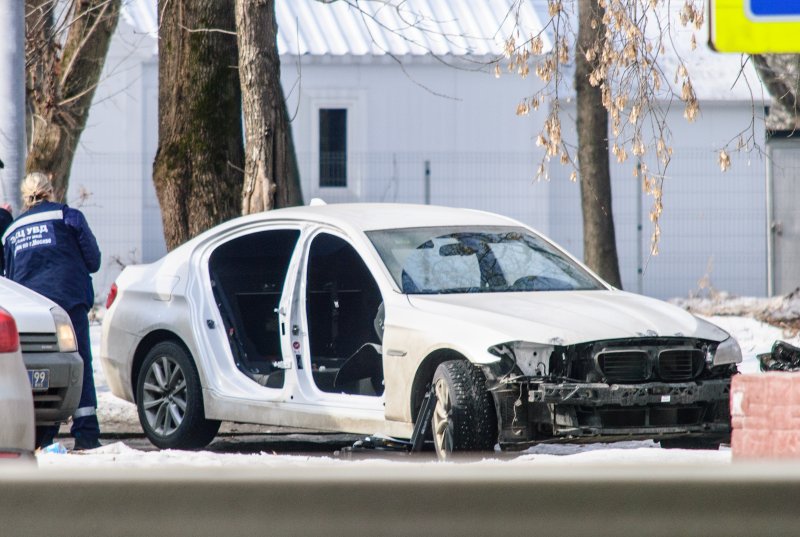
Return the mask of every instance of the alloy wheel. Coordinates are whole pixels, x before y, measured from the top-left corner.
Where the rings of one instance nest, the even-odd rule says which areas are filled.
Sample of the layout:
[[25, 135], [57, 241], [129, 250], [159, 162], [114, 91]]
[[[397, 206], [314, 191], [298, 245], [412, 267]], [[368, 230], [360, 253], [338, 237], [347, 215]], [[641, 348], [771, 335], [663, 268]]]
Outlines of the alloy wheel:
[[146, 373], [144, 382], [143, 399], [142, 404], [148, 424], [157, 435], [168, 436], [176, 431], [183, 421], [186, 413], [187, 403], [187, 382], [184, 372], [178, 363], [171, 357], [167, 355], [162, 355], [152, 362]]

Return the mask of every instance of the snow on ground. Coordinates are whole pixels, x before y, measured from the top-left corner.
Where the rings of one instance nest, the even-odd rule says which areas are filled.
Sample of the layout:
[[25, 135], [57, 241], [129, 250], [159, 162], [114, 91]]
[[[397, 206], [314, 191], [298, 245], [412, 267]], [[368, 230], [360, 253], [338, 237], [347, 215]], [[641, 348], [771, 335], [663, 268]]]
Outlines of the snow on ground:
[[[121, 441], [107, 444], [98, 449], [79, 453], [38, 453], [39, 468], [84, 467], [123, 467], [200, 466], [207, 467], [260, 466], [273, 467], [278, 466], [327, 467], [333, 465], [370, 465], [403, 464], [412, 459], [384, 458], [349, 460], [331, 456], [279, 455], [264, 452], [256, 454], [217, 453], [206, 451], [189, 452], [177, 450], [143, 451], [131, 448]], [[626, 464], [729, 464], [731, 460], [730, 449], [723, 446], [719, 451], [695, 450], [665, 450], [652, 441], [610, 443], [600, 443], [580, 445], [538, 445], [518, 454], [501, 453], [468, 462], [449, 463], [482, 465], [593, 464], [603, 463]], [[712, 300], [673, 301], [713, 322], [734, 336], [740, 344], [744, 358], [739, 370], [744, 373], [759, 373], [757, 354], [768, 352], [776, 339], [781, 339], [800, 346], [800, 336], [756, 319], [764, 318], [765, 312], [786, 311], [799, 311], [794, 304], [787, 308], [774, 299], [745, 299], [719, 296]], [[109, 390], [98, 358], [101, 330], [99, 325], [93, 325], [91, 331], [94, 358], [94, 373], [98, 396], [98, 415], [102, 428], [141, 431], [135, 406], [114, 396]], [[439, 464], [432, 461], [423, 464]]]
[[[39, 468], [110, 468], [143, 468], [169, 466], [190, 467], [317, 467], [322, 468], [338, 465], [441, 464], [430, 458], [420, 458], [383, 455], [379, 453], [354, 460], [332, 456], [280, 455], [262, 452], [257, 454], [218, 453], [206, 451], [183, 451], [177, 450], [143, 451], [134, 449], [121, 442], [114, 442], [92, 451], [60, 454], [56, 453], [41, 453], [37, 456]], [[502, 454], [444, 464], [463, 464], [485, 466], [501, 464], [525, 466], [538, 465], [585, 464], [590, 465], [606, 463], [639, 465], [644, 464], [718, 464], [722, 465], [731, 463], [730, 448], [722, 447], [719, 451], [697, 450], [664, 450], [656, 443], [649, 441], [609, 444], [565, 445], [547, 445], [537, 446], [517, 455]]]

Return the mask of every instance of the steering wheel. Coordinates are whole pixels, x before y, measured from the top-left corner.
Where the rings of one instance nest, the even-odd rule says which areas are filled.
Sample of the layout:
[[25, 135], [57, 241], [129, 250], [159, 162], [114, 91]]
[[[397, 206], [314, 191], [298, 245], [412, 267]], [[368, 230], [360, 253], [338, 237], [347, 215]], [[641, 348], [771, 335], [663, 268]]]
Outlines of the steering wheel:
[[535, 290], [541, 286], [536, 285], [539, 280], [539, 276], [529, 275], [516, 279], [510, 289], [513, 290]]

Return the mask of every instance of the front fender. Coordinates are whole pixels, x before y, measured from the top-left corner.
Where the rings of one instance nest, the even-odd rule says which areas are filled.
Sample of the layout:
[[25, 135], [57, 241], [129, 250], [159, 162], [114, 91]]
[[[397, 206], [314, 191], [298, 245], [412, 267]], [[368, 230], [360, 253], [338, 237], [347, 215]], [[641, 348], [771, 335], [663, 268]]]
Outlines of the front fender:
[[467, 323], [428, 314], [419, 311], [406, 302], [391, 310], [387, 309], [383, 346], [385, 414], [387, 420], [411, 423], [412, 419], [410, 402], [413, 396], [414, 381], [418, 371], [427, 358], [437, 352], [446, 351], [456, 353], [476, 364], [487, 364], [497, 362], [499, 358], [489, 353], [488, 348], [492, 345], [503, 341], [503, 335], [493, 330], [483, 329]]

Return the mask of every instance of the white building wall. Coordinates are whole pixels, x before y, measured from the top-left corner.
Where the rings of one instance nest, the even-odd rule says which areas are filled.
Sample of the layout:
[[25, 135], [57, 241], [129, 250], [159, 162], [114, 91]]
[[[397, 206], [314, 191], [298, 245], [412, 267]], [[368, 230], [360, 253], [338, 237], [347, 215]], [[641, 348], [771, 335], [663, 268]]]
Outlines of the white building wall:
[[[510, 74], [497, 79], [490, 73], [446, 66], [429, 58], [411, 59], [402, 68], [391, 59], [360, 60], [302, 58], [300, 62], [300, 86], [290, 95], [290, 113], [297, 112], [292, 125], [301, 171], [305, 199], [319, 196], [329, 202], [350, 201], [426, 202], [425, 163], [430, 163], [430, 204], [477, 208], [502, 213], [538, 227], [546, 227], [548, 184], [533, 181], [537, 164], [534, 142], [538, 127], [543, 121], [542, 110], [520, 118], [515, 113], [517, 102], [534, 91], [534, 77], [524, 80]], [[349, 125], [348, 188], [318, 188], [318, 110], [322, 107], [347, 107]], [[284, 88], [288, 94], [298, 78], [297, 57], [282, 57], [282, 72]]]
[[[673, 134], [674, 153], [664, 181], [659, 255], [650, 256], [652, 226], [649, 217], [653, 199], [641, 193], [640, 182], [633, 177], [634, 158], [622, 164], [612, 162], [613, 211], [623, 289], [663, 298], [710, 292], [708, 288], [740, 295], [762, 296], [766, 294], [766, 212], [765, 163], [758, 151], [731, 154], [732, 167], [722, 174], [717, 159], [717, 150], [749, 126], [752, 119], [751, 103], [704, 102], [699, 119], [691, 124], [684, 121], [680, 107], [669, 113], [669, 124]], [[579, 185], [568, 180], [570, 169], [554, 164], [552, 168], [550, 236], [577, 256], [582, 257], [582, 223]], [[757, 129], [755, 142], [764, 148], [764, 128]], [[575, 140], [575, 131], [564, 127], [565, 138]], [[565, 117], [574, 117], [574, 105], [565, 109]], [[639, 265], [643, 270], [640, 284], [638, 273]], [[641, 235], [637, 230], [640, 221], [643, 227]], [[636, 206], [641, 197], [641, 214]]]
[[[147, 110], [145, 88], [154, 74], [145, 67], [153, 56], [153, 39], [137, 34], [125, 22], [120, 22], [113, 39], [87, 123], [74, 159], [66, 203], [83, 211], [100, 245], [103, 258], [101, 269], [94, 277], [95, 291], [101, 301], [124, 264], [153, 260], [143, 258], [143, 245], [147, 240], [152, 214], [145, 222], [144, 213], [143, 186], [151, 183], [152, 154], [146, 150], [144, 139], [156, 139], [157, 133], [146, 132], [145, 111], [155, 115], [154, 109]], [[160, 216], [157, 229], [160, 235]]]

